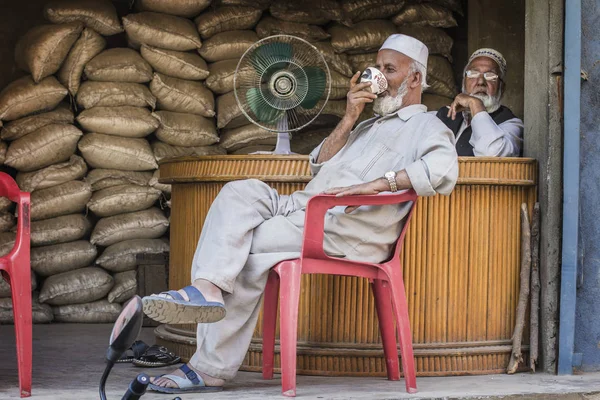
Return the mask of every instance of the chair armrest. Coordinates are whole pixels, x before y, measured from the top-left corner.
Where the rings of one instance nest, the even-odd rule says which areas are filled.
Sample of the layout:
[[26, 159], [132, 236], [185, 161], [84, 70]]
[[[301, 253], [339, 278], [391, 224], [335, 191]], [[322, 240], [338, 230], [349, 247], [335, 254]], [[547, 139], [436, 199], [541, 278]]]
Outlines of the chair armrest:
[[328, 210], [336, 206], [388, 205], [402, 203], [411, 201], [414, 202], [419, 198], [413, 189], [399, 193], [371, 195], [353, 195], [337, 197], [334, 195], [317, 195], [308, 200], [306, 210], [304, 232], [304, 239], [302, 249], [302, 258], [313, 258], [320, 259], [329, 258], [324, 252], [323, 248], [325, 215]]
[[20, 190], [18, 186], [11, 176], [3, 172], [0, 172], [0, 196], [7, 197], [13, 202], [18, 203], [20, 196]]

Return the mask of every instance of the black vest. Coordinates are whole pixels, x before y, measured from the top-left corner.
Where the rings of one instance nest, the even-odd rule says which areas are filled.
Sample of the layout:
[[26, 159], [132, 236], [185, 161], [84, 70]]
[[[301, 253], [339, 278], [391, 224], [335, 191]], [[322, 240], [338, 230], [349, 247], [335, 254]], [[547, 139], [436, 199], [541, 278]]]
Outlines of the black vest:
[[[456, 142], [456, 149], [458, 156], [474, 156], [473, 149], [470, 143], [469, 144], [472, 134], [472, 129], [469, 125], [463, 132], [460, 137]], [[437, 117], [449, 128], [457, 135], [462, 124], [464, 118], [462, 113], [457, 113], [455, 121], [448, 117], [447, 118], [448, 107], [442, 107], [437, 113]], [[500, 105], [500, 108], [494, 112], [490, 114], [496, 125], [517, 117], [506, 107]]]

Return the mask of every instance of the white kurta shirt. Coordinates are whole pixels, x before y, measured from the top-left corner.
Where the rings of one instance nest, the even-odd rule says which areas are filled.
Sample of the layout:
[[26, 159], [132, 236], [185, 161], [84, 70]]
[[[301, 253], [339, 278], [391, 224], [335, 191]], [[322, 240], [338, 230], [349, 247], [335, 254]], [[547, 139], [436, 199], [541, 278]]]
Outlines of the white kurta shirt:
[[[454, 135], [435, 115], [428, 115], [426, 106], [418, 104], [406, 107], [391, 115], [372, 118], [361, 123], [352, 131], [345, 146], [329, 160], [320, 164], [316, 162], [323, 143], [310, 154], [310, 164], [313, 177], [304, 190], [293, 193], [291, 198], [297, 210], [304, 209], [309, 198], [333, 187], [340, 187], [369, 182], [384, 176], [385, 172], [406, 170], [412, 185], [419, 196], [430, 196], [439, 193], [447, 195], [452, 192], [458, 177], [458, 165]], [[363, 206], [350, 214], [344, 212], [345, 207], [337, 207], [327, 212], [325, 232], [348, 254], [386, 255], [390, 247], [397, 239], [402, 227], [400, 223], [410, 209], [409, 205]], [[294, 223], [305, 224], [303, 220]]]
[[[469, 142], [473, 149], [474, 156], [516, 157], [520, 156], [523, 143], [523, 137], [524, 125], [522, 120], [518, 118], [513, 118], [497, 125], [487, 111], [482, 111], [475, 115], [471, 121], [472, 135]], [[469, 126], [465, 117], [460, 127], [456, 138], [456, 142]], [[428, 113], [436, 115], [437, 111]]]

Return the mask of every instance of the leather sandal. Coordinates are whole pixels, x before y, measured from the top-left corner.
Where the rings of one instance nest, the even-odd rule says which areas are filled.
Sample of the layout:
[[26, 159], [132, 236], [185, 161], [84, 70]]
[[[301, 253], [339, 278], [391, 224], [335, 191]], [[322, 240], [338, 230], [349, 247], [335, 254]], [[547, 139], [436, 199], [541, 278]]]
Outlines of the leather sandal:
[[157, 367], [163, 367], [175, 364], [181, 362], [181, 358], [168, 350], [165, 346], [153, 345], [146, 350], [143, 354], [136, 358], [132, 360], [133, 365], [140, 367], [148, 367], [152, 368]]
[[149, 347], [146, 343], [140, 340], [136, 340], [130, 347], [121, 358], [116, 361], [116, 363], [131, 363], [134, 359], [139, 357], [144, 354]]

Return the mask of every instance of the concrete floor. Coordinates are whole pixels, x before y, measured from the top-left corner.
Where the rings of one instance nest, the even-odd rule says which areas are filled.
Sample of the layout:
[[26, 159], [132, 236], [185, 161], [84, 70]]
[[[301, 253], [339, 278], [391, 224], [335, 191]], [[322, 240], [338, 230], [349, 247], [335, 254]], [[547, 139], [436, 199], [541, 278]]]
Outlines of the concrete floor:
[[[347, 378], [298, 376], [298, 398], [339, 400], [344, 399], [425, 399], [502, 398], [537, 399], [600, 400], [600, 373], [560, 377], [543, 374], [533, 374], [474, 376], [435, 378], [418, 378], [419, 394], [407, 395], [404, 391], [404, 381], [392, 382], [379, 378]], [[103, 357], [108, 344], [111, 325], [80, 325], [56, 324], [34, 326], [34, 350], [33, 399], [66, 400], [98, 399], [97, 385], [104, 368]], [[227, 386], [225, 391], [216, 394], [190, 395], [181, 396], [182, 399], [208, 398], [212, 400], [235, 399], [263, 400], [267, 398], [282, 399], [279, 378], [269, 381], [262, 381], [260, 374], [242, 372]], [[12, 326], [0, 326], [0, 395], [0, 399], [18, 398], [16, 359]], [[110, 377], [107, 389], [108, 399], [120, 399], [132, 378], [144, 370], [128, 365], [117, 365]], [[174, 396], [149, 393], [142, 398], [149, 400], [156, 399], [171, 400]], [[152, 329], [144, 329], [140, 338], [150, 345], [153, 341]], [[169, 369], [155, 369], [144, 371], [153, 375], [169, 372]]]

